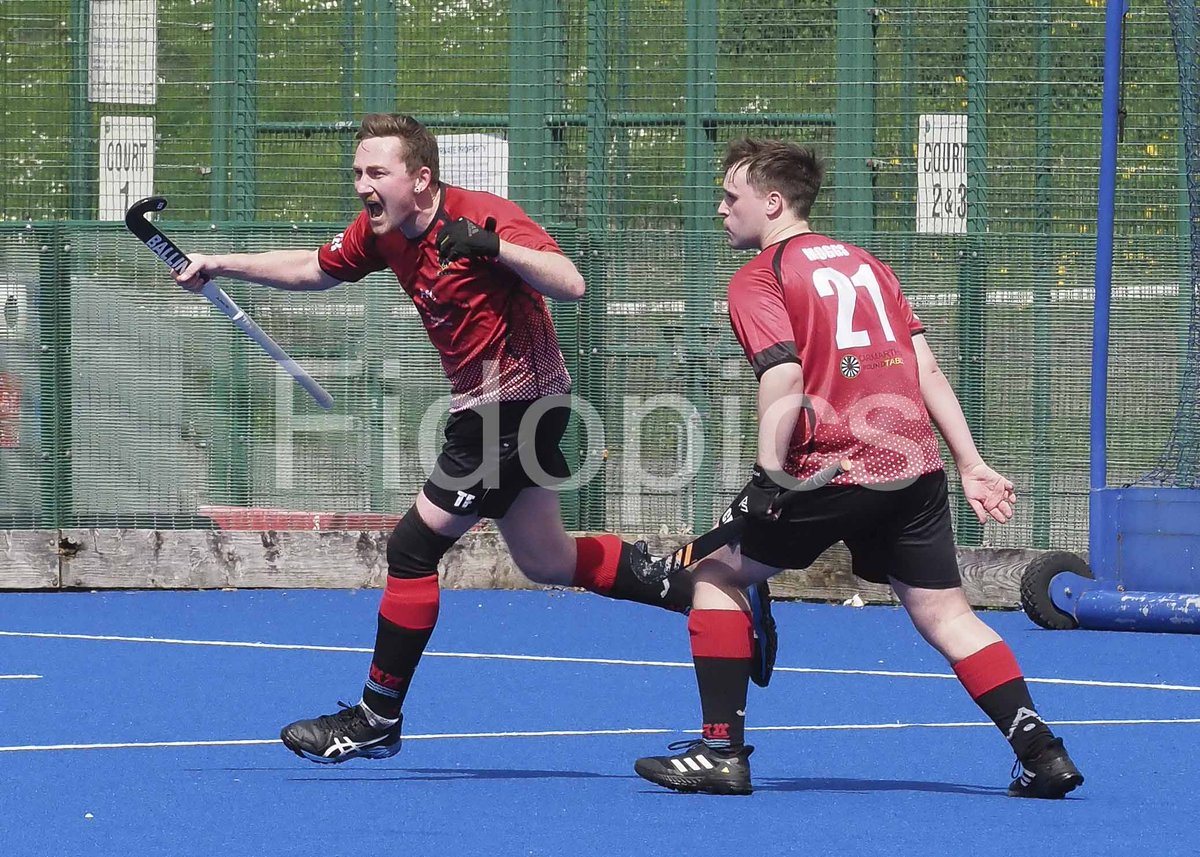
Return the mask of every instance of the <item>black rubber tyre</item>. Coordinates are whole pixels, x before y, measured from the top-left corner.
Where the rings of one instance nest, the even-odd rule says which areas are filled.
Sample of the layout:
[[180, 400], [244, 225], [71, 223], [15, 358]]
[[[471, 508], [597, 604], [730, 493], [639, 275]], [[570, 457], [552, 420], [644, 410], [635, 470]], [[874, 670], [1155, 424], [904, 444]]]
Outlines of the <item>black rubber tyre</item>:
[[1094, 575], [1086, 562], [1076, 554], [1065, 551], [1053, 551], [1040, 556], [1029, 563], [1022, 575], [1020, 589], [1021, 603], [1025, 613], [1036, 624], [1049, 630], [1069, 630], [1077, 628], [1078, 624], [1074, 617], [1064, 613], [1055, 606], [1050, 596], [1049, 587], [1051, 579], [1060, 572], [1071, 572], [1093, 580]]

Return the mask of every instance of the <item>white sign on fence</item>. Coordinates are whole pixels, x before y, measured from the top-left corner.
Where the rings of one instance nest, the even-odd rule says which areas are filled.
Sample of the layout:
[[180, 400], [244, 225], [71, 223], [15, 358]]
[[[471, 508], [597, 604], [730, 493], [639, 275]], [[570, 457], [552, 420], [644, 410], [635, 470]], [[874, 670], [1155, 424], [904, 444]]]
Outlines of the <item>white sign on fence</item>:
[[89, 53], [88, 99], [92, 102], [138, 104], [154, 104], [156, 99], [157, 57], [157, 0], [90, 0], [89, 15]]
[[128, 207], [135, 201], [153, 195], [154, 139], [154, 117], [102, 117], [99, 140], [99, 220], [123, 220]]
[[503, 137], [479, 133], [438, 135], [438, 142], [441, 179], [449, 184], [475, 190], [487, 191], [507, 198], [508, 186], [508, 142]]
[[965, 234], [967, 223], [967, 116], [960, 114], [924, 114], [919, 117], [917, 161], [918, 193], [917, 197], [916, 230], [920, 233]]

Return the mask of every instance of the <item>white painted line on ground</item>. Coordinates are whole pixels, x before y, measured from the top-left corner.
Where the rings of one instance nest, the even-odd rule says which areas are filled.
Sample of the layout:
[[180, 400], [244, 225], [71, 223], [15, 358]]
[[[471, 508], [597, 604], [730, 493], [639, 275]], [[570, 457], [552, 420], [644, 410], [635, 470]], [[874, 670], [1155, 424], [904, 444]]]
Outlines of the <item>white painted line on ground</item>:
[[[280, 744], [280, 739], [237, 739], [229, 740], [173, 741], [42, 745], [0, 746], [0, 752], [117, 749], [141, 749], [263, 745]], [[593, 736], [616, 736], [650, 734], [663, 734], [679, 731], [663, 728], [642, 729], [574, 730], [522, 732], [493, 732], [447, 733], [404, 735], [403, 741], [484, 738], [588, 737]]]
[[35, 745], [0, 746], [0, 752], [20, 752], [115, 749], [151, 749], [160, 748], [262, 745], [280, 743], [278, 739], [246, 739], [242, 740], [180, 741], [112, 743], [75, 744]]
[[[790, 731], [887, 730], [892, 729], [925, 728], [942, 729], [987, 727], [996, 728], [992, 722], [976, 722], [906, 723], [808, 725], [747, 727], [745, 731], [777, 732]], [[1065, 720], [1045, 721], [1052, 726], [1121, 726], [1144, 725], [1200, 725], [1200, 718], [1180, 718], [1176, 719], [1128, 719], [1106, 720]]]
[[[216, 647], [248, 648], [253, 649], [371, 654], [373, 649], [362, 647], [328, 646], [304, 644], [286, 644], [245, 641], [216, 641], [150, 637], [11, 631], [0, 630], [0, 637], [16, 637]], [[422, 657], [521, 661], [626, 666], [646, 666], [693, 669], [691, 662], [684, 662], [527, 655], [499, 653], [443, 652], [426, 651]], [[1152, 683], [1030, 677], [1025, 680], [1030, 683], [1055, 684], [1078, 686], [1167, 691], [1200, 692], [1200, 686]], [[954, 674], [898, 671], [792, 667], [776, 666], [775, 673], [786, 673], [873, 676], [877, 677], [958, 680]]]
[[30, 674], [15, 674], [13, 675], [0, 675], [0, 680], [31, 680], [44, 678], [40, 675]]
[[[1025, 677], [1027, 683], [1058, 684], [1080, 686], [1200, 692], [1200, 686], [1075, 679]], [[784, 667], [778, 665], [774, 672], [784, 672], [843, 675], [864, 675], [886, 677], [944, 679], [957, 680], [957, 676], [953, 674], [896, 671]]]
[[[404, 741], [469, 739], [593, 737], [687, 733], [696, 731], [664, 728], [629, 728], [623, 729], [520, 731], [443, 733], [404, 735]], [[0, 746], [0, 752], [22, 752], [127, 749], [149, 749], [268, 745], [278, 744], [280, 739], [233, 739], [217, 740], [142, 742]], [[899, 722], [895, 723], [824, 724], [748, 727], [747, 732], [832, 731], [871, 731], [915, 728], [936, 729], [967, 728], [995, 728], [991, 722]], [[1176, 719], [1063, 720], [1047, 721], [1054, 726], [1200, 725], [1200, 718]]]

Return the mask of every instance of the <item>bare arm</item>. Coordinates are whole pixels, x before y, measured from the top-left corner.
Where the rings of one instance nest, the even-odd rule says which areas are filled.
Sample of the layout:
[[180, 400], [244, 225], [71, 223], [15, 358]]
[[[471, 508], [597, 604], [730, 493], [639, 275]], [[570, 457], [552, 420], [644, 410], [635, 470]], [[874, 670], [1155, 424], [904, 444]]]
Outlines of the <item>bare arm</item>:
[[804, 399], [803, 390], [803, 372], [800, 363], [786, 362], [771, 367], [759, 378], [758, 397], [758, 414], [759, 422], [757, 463], [775, 478], [782, 472], [791, 438], [798, 422]]
[[957, 468], [961, 472], [983, 461], [978, 451], [956, 395], [948, 380], [941, 370], [923, 334], [913, 337], [919, 372], [920, 389], [926, 408], [950, 450]]
[[991, 468], [982, 458], [977, 448], [955, 392], [942, 372], [924, 336], [913, 336], [913, 343], [918, 365], [920, 387], [925, 406], [951, 452], [963, 486], [964, 494], [981, 524], [990, 516], [1002, 524], [1011, 518], [1016, 498], [1012, 482]]
[[576, 301], [583, 297], [585, 290], [584, 279], [572, 261], [565, 256], [556, 252], [535, 250], [501, 240], [498, 260], [512, 270], [534, 289], [543, 295], [559, 301]]
[[176, 281], [184, 288], [195, 291], [202, 286], [204, 280], [225, 277], [264, 285], [283, 290], [304, 291], [324, 290], [339, 285], [340, 281], [324, 272], [320, 267], [316, 250], [288, 249], [249, 254], [232, 254], [214, 255], [190, 254], [191, 264], [181, 273], [176, 276]]

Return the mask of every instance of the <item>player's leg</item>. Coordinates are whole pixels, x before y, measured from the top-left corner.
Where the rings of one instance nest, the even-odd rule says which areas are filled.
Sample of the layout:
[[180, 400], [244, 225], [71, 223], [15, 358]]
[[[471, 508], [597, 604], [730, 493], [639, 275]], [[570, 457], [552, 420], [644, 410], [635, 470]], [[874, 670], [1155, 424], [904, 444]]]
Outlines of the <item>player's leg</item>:
[[1060, 738], [1056, 737], [1038, 713], [1019, 665], [1009, 646], [973, 612], [961, 587], [940, 590], [915, 588], [894, 579], [893, 587], [920, 634], [944, 656], [973, 700], [1006, 737], [1021, 765], [1021, 775], [1010, 785], [1009, 794], [1022, 797], [1061, 798], [1083, 782], [1083, 777], [1068, 756]]
[[291, 723], [281, 731], [282, 743], [298, 755], [316, 762], [342, 762], [354, 757], [385, 758], [399, 752], [401, 740], [402, 706], [418, 664], [437, 622], [440, 597], [437, 573], [440, 558], [478, 518], [474, 516], [453, 515], [435, 506], [423, 492], [394, 529], [387, 544], [388, 574], [379, 607], [374, 650], [361, 701], [355, 706], [344, 706], [336, 713]]
[[496, 521], [518, 568], [533, 581], [552, 585], [577, 586], [606, 596], [684, 612], [690, 608], [692, 589], [690, 575], [680, 573], [657, 584], [643, 584], [633, 572], [634, 547], [612, 535], [572, 537], [565, 532], [561, 516], [559, 492], [553, 489], [571, 474], [559, 445], [570, 417], [569, 400], [565, 397], [552, 397], [525, 405], [518, 424], [509, 421], [502, 429], [502, 443], [509, 452], [500, 469], [500, 490], [489, 491], [480, 512]]
[[647, 780], [678, 791], [718, 794], [750, 794], [752, 789], [748, 759], [754, 748], [745, 744], [745, 721], [753, 648], [753, 627], [745, 588], [764, 581], [779, 569], [743, 558], [737, 549], [725, 548], [698, 564], [693, 572], [696, 578], [694, 604], [687, 623], [702, 712], [701, 739], [674, 743], [668, 749], [681, 751], [674, 755], [642, 758], [635, 763], [635, 772]]
[[634, 546], [613, 535], [571, 537], [565, 530], [562, 522], [558, 493], [548, 488], [533, 486], [521, 490], [507, 510], [496, 521], [517, 567], [533, 581], [550, 585], [575, 586], [615, 599], [632, 601], [682, 612], [691, 608], [692, 578], [684, 571], [663, 581], [652, 584], [642, 583], [634, 574], [631, 560], [635, 553]]
[[682, 751], [676, 755], [644, 758], [635, 763], [635, 771], [644, 778], [675, 790], [725, 794], [748, 794], [751, 790], [749, 757], [754, 749], [744, 743], [747, 691], [754, 660], [753, 622], [746, 593], [784, 568], [804, 568], [839, 538], [837, 511], [830, 512], [829, 496], [837, 492], [825, 489], [791, 507], [782, 520], [774, 522], [748, 521], [739, 545], [721, 549], [695, 568], [696, 592], [688, 625], [702, 711], [702, 739], [671, 746]]
[[[896, 505], [906, 517], [891, 545], [875, 545], [874, 563], [890, 570], [890, 583], [919, 633], [947, 660], [971, 697], [1007, 738], [1023, 768], [1022, 775], [1010, 785], [1010, 795], [1059, 799], [1084, 781], [1063, 747], [1038, 714], [1015, 656], [1001, 637], [974, 613], [962, 588], [954, 544], [944, 473], [930, 474], [899, 494]], [[861, 545], [854, 545], [856, 566], [865, 559]]]
[[[769, 584], [765, 578], [758, 582], [745, 586], [745, 593], [752, 622], [754, 642], [751, 663], [750, 680], [760, 687], [767, 687], [771, 680], [778, 652], [778, 630], [773, 614]], [[733, 501], [721, 517], [721, 524], [744, 515], [746, 486]]]
[[483, 420], [476, 412], [464, 411], [452, 415], [446, 426], [446, 440], [433, 472], [413, 506], [391, 532], [387, 547], [388, 573], [378, 612], [375, 646], [362, 698], [356, 706], [344, 706], [336, 713], [289, 724], [280, 732], [284, 744], [300, 756], [319, 762], [341, 762], [355, 757], [384, 758], [400, 751], [401, 709], [414, 673], [435, 626], [441, 598], [437, 574], [440, 559], [458, 539], [480, 519], [476, 509], [485, 494], [484, 482], [475, 482], [491, 463], [484, 460]]

